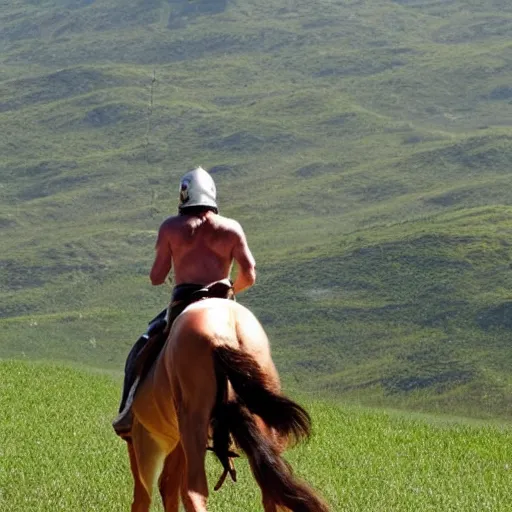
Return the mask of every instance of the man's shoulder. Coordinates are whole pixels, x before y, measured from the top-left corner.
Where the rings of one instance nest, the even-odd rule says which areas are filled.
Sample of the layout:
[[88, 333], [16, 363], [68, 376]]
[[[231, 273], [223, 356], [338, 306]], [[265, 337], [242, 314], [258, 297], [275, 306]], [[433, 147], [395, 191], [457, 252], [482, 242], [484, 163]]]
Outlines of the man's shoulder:
[[225, 229], [234, 232], [238, 233], [242, 232], [242, 228], [240, 223], [234, 219], [216, 214], [215, 219], [216, 223]]

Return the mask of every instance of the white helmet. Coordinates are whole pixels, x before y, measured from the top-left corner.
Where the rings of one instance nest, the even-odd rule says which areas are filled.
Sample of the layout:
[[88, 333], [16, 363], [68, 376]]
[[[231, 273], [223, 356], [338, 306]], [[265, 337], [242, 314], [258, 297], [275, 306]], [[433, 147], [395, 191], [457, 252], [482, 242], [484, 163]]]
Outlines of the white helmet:
[[218, 209], [216, 201], [216, 187], [213, 179], [201, 166], [185, 174], [182, 178], [180, 182], [179, 211], [182, 211], [192, 207], [208, 207], [212, 209], [217, 213]]

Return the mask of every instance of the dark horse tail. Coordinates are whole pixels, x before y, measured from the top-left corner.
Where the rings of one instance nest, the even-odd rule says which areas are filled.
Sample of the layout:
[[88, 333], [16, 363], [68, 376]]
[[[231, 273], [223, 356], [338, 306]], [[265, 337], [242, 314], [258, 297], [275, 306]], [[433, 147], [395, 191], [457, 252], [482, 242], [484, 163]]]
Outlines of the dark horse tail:
[[[265, 499], [270, 499], [276, 504], [287, 508], [294, 512], [328, 512], [328, 507], [309, 486], [295, 477], [290, 466], [281, 456], [275, 443], [261, 432], [256, 423], [253, 414], [259, 415], [266, 425], [273, 428], [281, 436], [295, 442], [310, 436], [311, 428], [311, 420], [309, 415], [301, 406], [289, 399], [271, 390], [264, 374], [255, 360], [247, 354], [229, 347], [223, 346], [214, 348], [214, 362], [216, 370], [218, 387], [221, 391], [212, 415], [213, 437], [214, 450], [224, 464], [227, 459], [230, 433], [238, 446], [248, 457], [253, 474], [261, 489]], [[226, 377], [231, 384], [237, 397], [236, 401], [228, 402], [225, 398]]]

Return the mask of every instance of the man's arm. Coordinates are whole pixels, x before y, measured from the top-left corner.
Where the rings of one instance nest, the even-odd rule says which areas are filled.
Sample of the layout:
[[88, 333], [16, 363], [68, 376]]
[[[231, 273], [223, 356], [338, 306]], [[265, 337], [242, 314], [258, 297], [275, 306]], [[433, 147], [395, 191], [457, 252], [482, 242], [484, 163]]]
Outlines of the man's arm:
[[256, 275], [255, 260], [248, 246], [245, 235], [241, 226], [237, 223], [235, 232], [236, 236], [236, 242], [233, 251], [233, 258], [237, 264], [237, 274], [233, 285], [234, 293], [236, 294], [250, 287], [255, 283]]
[[166, 225], [164, 222], [160, 227], [156, 243], [156, 253], [154, 262], [150, 272], [150, 280], [153, 285], [159, 285], [164, 283], [166, 278], [172, 267], [172, 253], [167, 233]]

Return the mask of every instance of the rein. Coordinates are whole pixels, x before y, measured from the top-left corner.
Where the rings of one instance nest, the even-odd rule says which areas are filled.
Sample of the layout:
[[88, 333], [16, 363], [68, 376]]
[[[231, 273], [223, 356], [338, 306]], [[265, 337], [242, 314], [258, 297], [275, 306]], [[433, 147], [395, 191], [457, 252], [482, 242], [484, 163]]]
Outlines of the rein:
[[232, 450], [233, 443], [225, 417], [226, 413], [226, 406], [228, 399], [228, 380], [226, 375], [219, 367], [215, 361], [215, 371], [217, 386], [217, 390], [215, 404], [211, 414], [212, 434], [212, 446], [206, 449], [213, 452], [221, 463], [224, 469], [214, 489], [216, 492], [220, 489], [229, 474], [234, 483], [238, 480], [233, 459], [240, 455]]

